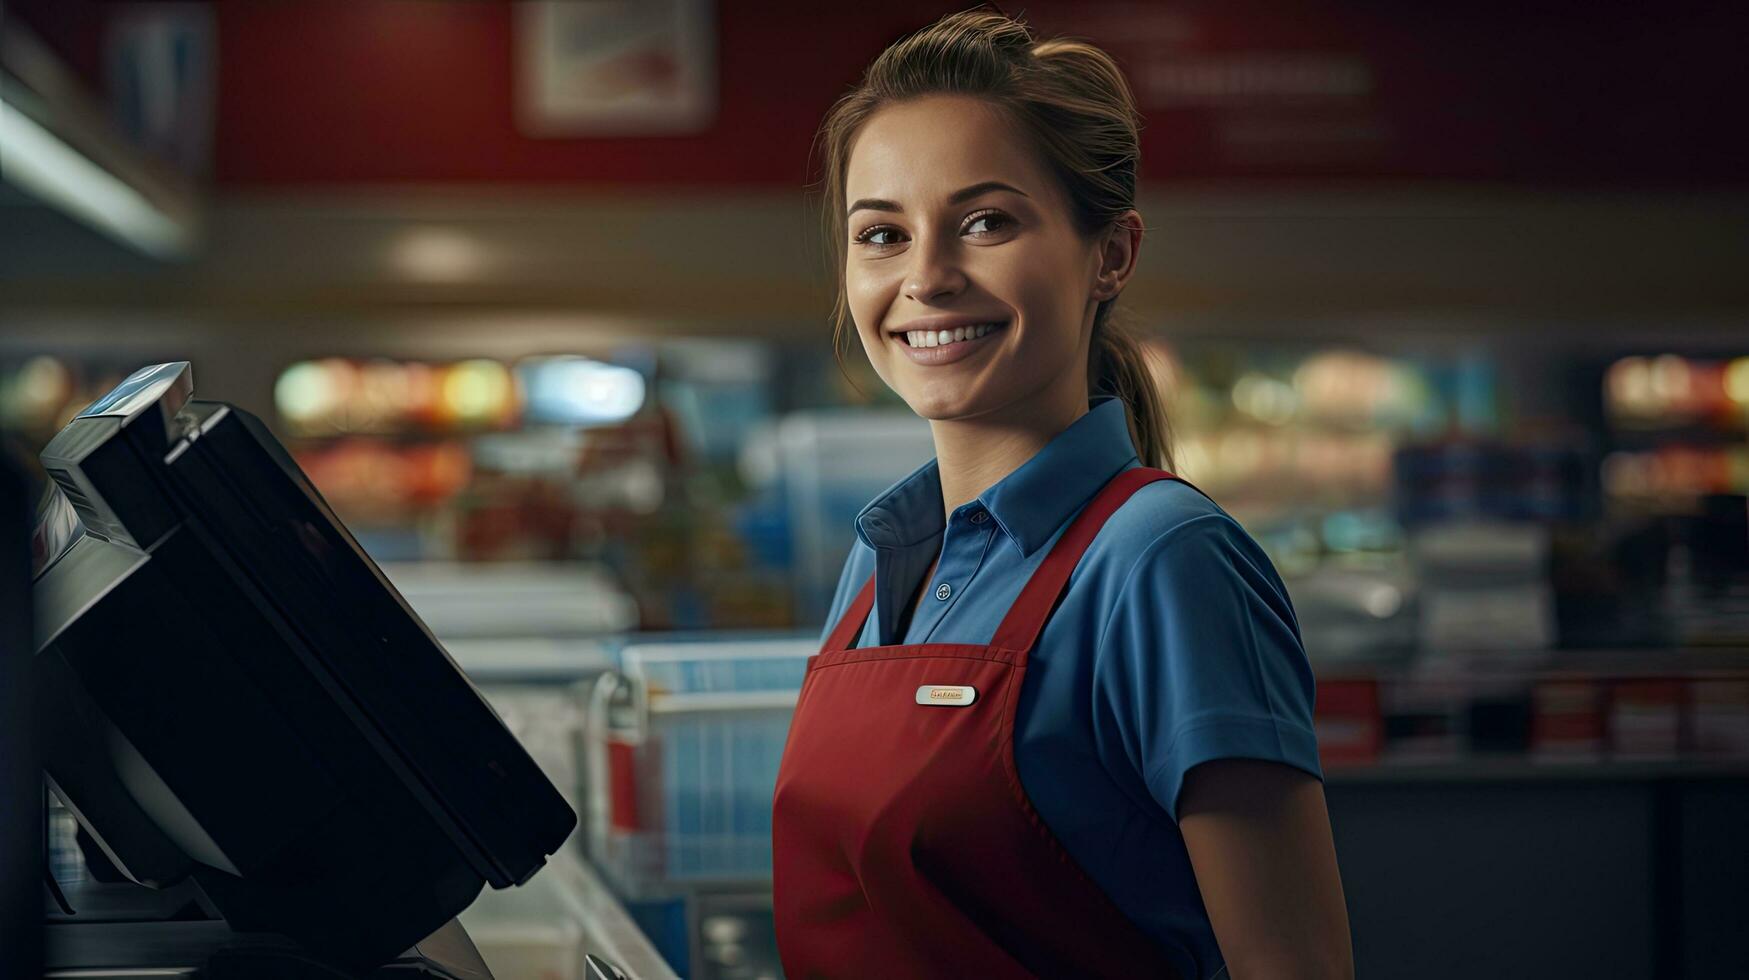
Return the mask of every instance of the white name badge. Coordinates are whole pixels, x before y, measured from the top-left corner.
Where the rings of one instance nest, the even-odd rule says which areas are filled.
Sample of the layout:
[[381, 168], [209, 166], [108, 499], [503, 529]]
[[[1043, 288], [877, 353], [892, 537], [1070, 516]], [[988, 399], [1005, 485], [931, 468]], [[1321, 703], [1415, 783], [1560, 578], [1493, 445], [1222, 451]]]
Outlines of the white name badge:
[[976, 700], [976, 690], [969, 686], [922, 685], [917, 689], [915, 698], [917, 704], [926, 705], [962, 707], [971, 705]]

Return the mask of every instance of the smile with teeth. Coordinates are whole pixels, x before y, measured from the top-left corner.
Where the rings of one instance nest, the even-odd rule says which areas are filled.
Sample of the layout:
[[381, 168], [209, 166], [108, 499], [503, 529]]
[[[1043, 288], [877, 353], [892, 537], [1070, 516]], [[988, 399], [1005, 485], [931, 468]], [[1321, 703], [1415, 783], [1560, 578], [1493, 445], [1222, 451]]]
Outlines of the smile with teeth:
[[1002, 326], [1000, 322], [993, 322], [941, 330], [918, 330], [910, 331], [905, 334], [908, 345], [913, 348], [933, 348], [984, 336]]

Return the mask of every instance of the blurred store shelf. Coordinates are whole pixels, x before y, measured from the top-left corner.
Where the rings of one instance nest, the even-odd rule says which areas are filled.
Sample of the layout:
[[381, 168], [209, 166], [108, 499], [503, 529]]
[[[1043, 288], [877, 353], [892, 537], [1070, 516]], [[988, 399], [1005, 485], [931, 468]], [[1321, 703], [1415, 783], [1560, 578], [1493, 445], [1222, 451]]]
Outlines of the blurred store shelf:
[[1376, 785], [1458, 783], [1639, 782], [1667, 780], [1749, 780], [1749, 758], [1712, 760], [1696, 759], [1675, 759], [1656, 761], [1543, 762], [1525, 757], [1465, 757], [1445, 762], [1385, 763], [1328, 766], [1325, 771], [1326, 785]]
[[614, 663], [610, 643], [585, 639], [559, 639], [543, 637], [509, 637], [486, 639], [443, 639], [445, 648], [469, 676], [479, 683], [523, 683], [570, 682], [611, 668]]
[[[586, 564], [409, 562], [384, 564], [381, 569], [435, 635], [445, 641], [475, 638], [544, 638], [604, 635], [629, 629], [637, 622], [635, 605], [604, 569]], [[510, 648], [524, 656], [552, 658], [565, 656], [552, 647], [543, 648]], [[483, 653], [484, 647], [472, 647], [470, 653]]]
[[1697, 674], [1718, 671], [1749, 671], [1749, 647], [1649, 647], [1585, 649], [1453, 650], [1408, 661], [1394, 660], [1384, 661], [1350, 660], [1316, 663], [1318, 678], [1441, 676], [1451, 677], [1526, 676], [1534, 674], [1578, 673], [1617, 676], [1656, 676]]

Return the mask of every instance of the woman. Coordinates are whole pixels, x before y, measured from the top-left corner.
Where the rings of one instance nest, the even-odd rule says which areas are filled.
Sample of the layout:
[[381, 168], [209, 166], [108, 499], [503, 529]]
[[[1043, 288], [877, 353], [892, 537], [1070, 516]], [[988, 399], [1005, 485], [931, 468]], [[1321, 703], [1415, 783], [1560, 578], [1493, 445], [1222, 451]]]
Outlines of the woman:
[[879, 376], [932, 426], [937, 457], [863, 509], [820, 655], [811, 659], [782, 763], [774, 809], [774, 895], [779, 950], [789, 977], [1213, 977], [1337, 977], [1352, 974], [1347, 924], [1311, 729], [1312, 681], [1285, 589], [1257, 545], [1219, 507], [1167, 473], [1167, 424], [1139, 347], [1109, 323], [1110, 309], [1134, 270], [1143, 228], [1133, 204], [1138, 152], [1134, 102], [1114, 61], [1086, 43], [1035, 40], [1024, 25], [995, 13], [954, 14], [889, 48], [823, 124], [829, 223], [840, 263], [839, 331], [852, 324]]

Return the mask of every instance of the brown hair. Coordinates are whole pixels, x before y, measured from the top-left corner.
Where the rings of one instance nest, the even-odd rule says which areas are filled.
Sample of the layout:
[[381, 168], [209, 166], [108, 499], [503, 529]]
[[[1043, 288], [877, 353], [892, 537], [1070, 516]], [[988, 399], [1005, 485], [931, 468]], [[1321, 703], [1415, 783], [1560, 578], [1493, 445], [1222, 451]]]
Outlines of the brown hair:
[[[1088, 237], [1103, 231], [1134, 207], [1139, 153], [1139, 117], [1130, 88], [1115, 61], [1097, 46], [1070, 39], [1037, 40], [1023, 22], [992, 11], [976, 10], [952, 14], [888, 47], [867, 69], [860, 83], [834, 105], [821, 126], [817, 143], [824, 160], [823, 219], [837, 283], [833, 346], [841, 352], [850, 322], [844, 279], [847, 246], [842, 226], [846, 197], [846, 171], [854, 138], [867, 119], [886, 104], [933, 94], [962, 94], [984, 99], [1011, 117], [1030, 136], [1063, 189], [1077, 227]], [[1100, 302], [1095, 313], [1088, 371], [1089, 395], [1112, 394], [1124, 401], [1132, 440], [1144, 465], [1171, 467], [1170, 432], [1162, 396], [1142, 345], [1126, 328], [1110, 321], [1115, 297]]]

